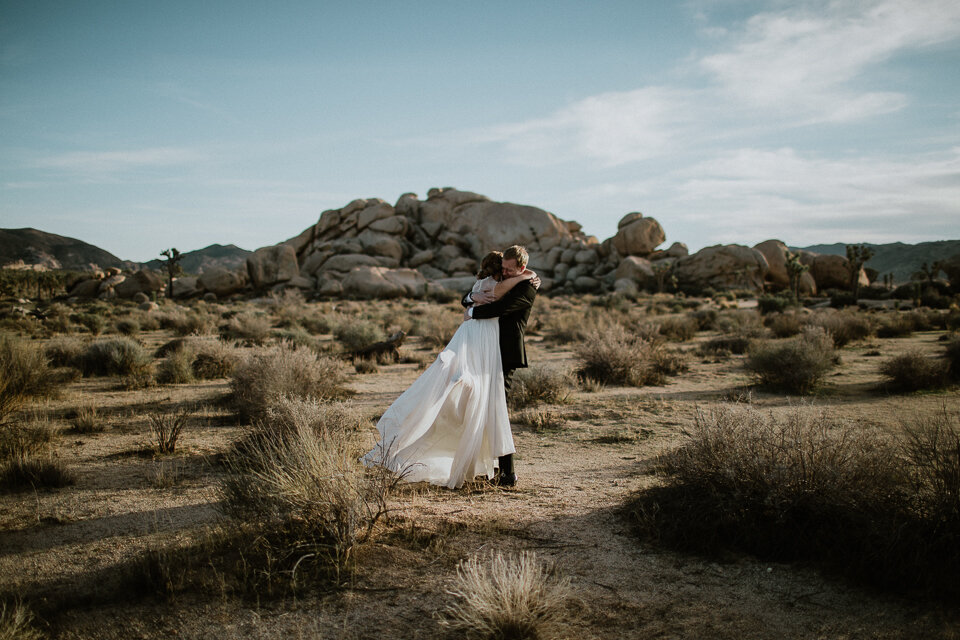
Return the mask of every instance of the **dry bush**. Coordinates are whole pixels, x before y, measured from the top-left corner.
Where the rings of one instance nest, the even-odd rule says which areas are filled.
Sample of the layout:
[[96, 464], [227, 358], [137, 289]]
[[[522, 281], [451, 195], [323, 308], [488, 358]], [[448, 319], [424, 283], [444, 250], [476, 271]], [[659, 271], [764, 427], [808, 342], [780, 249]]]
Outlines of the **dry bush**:
[[563, 413], [553, 409], [541, 407], [530, 407], [516, 413], [511, 416], [511, 422], [518, 425], [525, 425], [535, 432], [556, 431], [563, 429], [567, 422]]
[[353, 360], [353, 364], [355, 372], [362, 375], [365, 374], [372, 374], [379, 373], [380, 370], [376, 359], [358, 358], [354, 357]]
[[730, 310], [720, 311], [714, 323], [715, 329], [724, 334], [745, 336], [753, 338], [763, 336], [765, 332], [761, 316], [757, 311], [746, 309]]
[[873, 325], [868, 317], [852, 310], [833, 313], [824, 313], [818, 314], [812, 318], [809, 325], [822, 327], [831, 337], [836, 348], [840, 348], [853, 341], [864, 340], [873, 334]]
[[759, 385], [800, 394], [808, 393], [818, 386], [826, 375], [836, 364], [836, 358], [831, 337], [820, 328], [807, 327], [799, 337], [790, 339], [784, 342], [774, 342], [755, 344], [750, 350], [746, 365], [747, 369], [753, 373]]
[[411, 315], [409, 321], [408, 334], [412, 336], [420, 336], [425, 344], [440, 347], [445, 346], [451, 339], [463, 321], [462, 312], [455, 310], [448, 306], [432, 307]]
[[235, 315], [219, 328], [221, 339], [240, 341], [250, 345], [262, 345], [269, 336], [271, 327], [270, 319], [263, 315], [246, 312]]
[[249, 419], [264, 418], [271, 407], [276, 406], [284, 398], [327, 400], [345, 396], [343, 365], [340, 360], [318, 354], [306, 349], [293, 349], [282, 345], [264, 349], [248, 357], [234, 372], [230, 381], [234, 404], [240, 416]]
[[216, 340], [206, 340], [195, 343], [196, 354], [192, 363], [193, 374], [198, 378], [204, 380], [225, 378], [231, 375], [238, 365], [240, 360], [240, 356], [237, 350], [233, 347]]
[[905, 438], [899, 440], [858, 424], [834, 421], [823, 412], [816, 413], [798, 408], [782, 419], [748, 407], [723, 407], [710, 414], [698, 413], [694, 428], [686, 434], [686, 444], [659, 459], [663, 485], [641, 492], [631, 500], [628, 511], [644, 536], [683, 550], [712, 553], [735, 549], [778, 560], [810, 559], [872, 585], [900, 591], [923, 591], [936, 598], [954, 599], [960, 592], [956, 577], [960, 562], [956, 549], [960, 541], [960, 420], [944, 411], [925, 422], [914, 425]]
[[0, 423], [19, 409], [29, 398], [55, 395], [58, 390], [59, 379], [49, 367], [46, 357], [37, 344], [20, 339], [5, 336], [0, 339]]
[[116, 321], [115, 326], [117, 333], [128, 336], [133, 336], [140, 332], [141, 326], [137, 320], [131, 318], [127, 318]]
[[211, 333], [215, 326], [215, 320], [213, 316], [203, 311], [196, 311], [186, 312], [179, 309], [163, 313], [159, 317], [160, 327], [171, 330], [177, 336], [200, 335]]
[[562, 637], [561, 624], [572, 596], [569, 579], [560, 576], [553, 566], [544, 563], [532, 552], [522, 552], [518, 555], [505, 555], [498, 552], [485, 558], [478, 556], [462, 561], [457, 567], [457, 578], [453, 587], [446, 591], [458, 600], [446, 608], [442, 620], [443, 624], [468, 637], [491, 639], [517, 639], [544, 640]]
[[597, 334], [601, 334], [615, 326], [620, 326], [617, 322], [615, 314], [605, 310], [592, 307], [585, 311], [578, 309], [540, 310], [538, 314], [542, 327], [541, 332], [546, 340], [554, 343], [563, 344], [579, 343]]
[[86, 405], [77, 408], [71, 421], [73, 431], [77, 433], [86, 434], [103, 432], [105, 429], [105, 425], [95, 405]]
[[402, 476], [393, 474], [382, 467], [367, 468], [359, 461], [366, 444], [358, 435], [359, 413], [344, 404], [322, 404], [314, 400], [295, 400], [283, 398], [258, 421], [248, 435], [238, 443], [227, 457], [227, 473], [220, 486], [223, 511], [241, 521], [257, 517], [274, 524], [283, 523], [297, 538], [294, 545], [299, 556], [332, 568], [338, 574], [350, 566], [357, 548], [369, 539], [377, 522], [386, 511], [388, 496]]
[[776, 338], [786, 338], [794, 336], [800, 333], [804, 324], [803, 319], [798, 314], [792, 313], [778, 313], [767, 316], [764, 322]]
[[740, 355], [746, 353], [750, 348], [753, 343], [754, 339], [748, 336], [740, 335], [722, 335], [713, 338], [704, 343], [697, 348], [697, 353], [702, 356], [712, 356], [734, 354]]
[[287, 343], [295, 347], [304, 347], [318, 352], [322, 351], [321, 341], [300, 325], [295, 325], [288, 328], [280, 330], [275, 333], [277, 339], [281, 342]]
[[41, 640], [45, 635], [31, 625], [35, 618], [28, 608], [19, 601], [0, 603], [0, 640]]
[[690, 316], [697, 321], [699, 330], [712, 330], [716, 329], [716, 322], [719, 316], [719, 312], [715, 309], [700, 309], [690, 313]]
[[90, 375], [103, 375], [136, 376], [144, 375], [151, 368], [151, 359], [139, 343], [129, 337], [117, 337], [97, 340], [87, 344], [79, 359], [79, 367], [85, 376]]
[[96, 313], [81, 313], [72, 315], [70, 319], [87, 329], [91, 334], [95, 336], [100, 334], [106, 326], [106, 322], [100, 314]]
[[192, 364], [195, 356], [191, 349], [185, 347], [172, 352], [162, 361], [157, 365], [156, 378], [157, 382], [164, 384], [183, 384], [193, 382], [194, 378]]
[[83, 353], [86, 348], [87, 341], [77, 336], [59, 336], [52, 339], [47, 343], [44, 349], [44, 353], [52, 366], [57, 367], [71, 366], [79, 368], [79, 364]]
[[172, 413], [151, 412], [148, 416], [159, 453], [174, 453], [178, 439], [186, 425], [190, 414], [187, 409], [181, 409]]
[[385, 340], [386, 336], [381, 326], [371, 321], [359, 318], [344, 322], [335, 328], [334, 337], [342, 344], [344, 352], [351, 353], [358, 351], [377, 342]]
[[948, 373], [951, 378], [956, 381], [960, 381], [960, 336], [954, 336], [948, 339], [944, 355], [947, 363]]
[[532, 366], [534, 367], [517, 369], [511, 378], [511, 386], [508, 396], [510, 407], [516, 409], [542, 403], [557, 404], [568, 402], [571, 393], [577, 386], [576, 378], [571, 371], [543, 366]]
[[699, 329], [699, 323], [696, 319], [689, 316], [667, 317], [660, 322], [659, 333], [669, 340], [677, 342], [686, 342], [694, 337]]
[[914, 330], [914, 321], [912, 317], [905, 314], [897, 314], [885, 317], [877, 327], [876, 332], [877, 337], [882, 338], [898, 338], [910, 336]]
[[926, 389], [938, 389], [947, 385], [949, 372], [948, 362], [942, 358], [929, 356], [919, 351], [910, 351], [891, 358], [880, 365], [879, 371], [886, 379], [887, 386], [900, 391], [916, 391]]
[[613, 325], [601, 333], [592, 334], [576, 348], [576, 356], [581, 363], [577, 373], [578, 378], [589, 378], [608, 384], [617, 384], [629, 386], [638, 386], [662, 384], [667, 373], [664, 369], [665, 365], [673, 366], [673, 362], [666, 350], [660, 342], [647, 340], [630, 333], [620, 325]]

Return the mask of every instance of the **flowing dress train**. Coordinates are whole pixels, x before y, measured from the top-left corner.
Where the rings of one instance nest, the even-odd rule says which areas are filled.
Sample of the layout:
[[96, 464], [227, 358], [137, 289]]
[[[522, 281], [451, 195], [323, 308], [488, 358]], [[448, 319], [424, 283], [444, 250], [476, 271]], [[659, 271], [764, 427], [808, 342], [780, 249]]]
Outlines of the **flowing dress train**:
[[[469, 320], [462, 323], [449, 343], [425, 371], [386, 411], [376, 425], [381, 437], [376, 447], [363, 457], [366, 465], [382, 465], [396, 472], [403, 472], [407, 481], [425, 481], [455, 489], [479, 474], [492, 478], [498, 457], [515, 452], [506, 403], [499, 340], [499, 321], [493, 319]], [[491, 277], [477, 282], [473, 290], [491, 289], [496, 283]]]

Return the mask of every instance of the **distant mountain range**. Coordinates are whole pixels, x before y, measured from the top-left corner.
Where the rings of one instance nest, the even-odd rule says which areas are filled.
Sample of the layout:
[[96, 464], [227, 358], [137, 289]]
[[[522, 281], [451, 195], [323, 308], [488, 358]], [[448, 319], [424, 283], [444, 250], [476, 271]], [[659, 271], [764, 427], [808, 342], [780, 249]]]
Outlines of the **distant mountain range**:
[[[930, 265], [934, 262], [960, 254], [960, 240], [946, 240], [942, 241], [924, 242], [912, 245], [903, 243], [875, 244], [863, 243], [874, 250], [874, 255], [864, 266], [877, 270], [881, 275], [892, 273], [896, 282], [900, 283], [910, 280], [911, 276], [920, 270], [923, 263]], [[813, 245], [799, 249], [821, 254], [846, 255], [846, 244], [842, 243]]]
[[[41, 265], [47, 268], [83, 271], [93, 268], [118, 267], [126, 271], [147, 268], [164, 271], [163, 260], [157, 259], [142, 263], [124, 260], [100, 248], [80, 240], [61, 236], [30, 228], [18, 229], [0, 229], [0, 267], [21, 261], [28, 265]], [[230, 269], [238, 268], [251, 252], [232, 245], [213, 244], [205, 248], [183, 253], [180, 264], [186, 273], [198, 274], [214, 266], [220, 266]]]
[[[157, 259], [142, 263], [123, 260], [104, 250], [80, 240], [61, 236], [30, 228], [18, 229], [0, 229], [0, 266], [21, 261], [26, 264], [39, 264], [52, 269], [87, 270], [95, 266], [102, 268], [117, 266], [127, 271], [144, 267], [163, 271], [163, 260]], [[893, 273], [896, 282], [906, 281], [926, 263], [930, 264], [936, 261], [960, 254], [960, 239], [918, 243], [914, 245], [902, 243], [876, 244], [865, 243], [874, 250], [874, 257], [865, 264], [882, 274]], [[214, 244], [204, 248], [183, 253], [180, 264], [186, 273], [198, 274], [215, 266], [234, 269], [242, 265], [251, 252], [232, 245]], [[846, 244], [836, 243], [791, 248], [826, 254], [845, 255]]]

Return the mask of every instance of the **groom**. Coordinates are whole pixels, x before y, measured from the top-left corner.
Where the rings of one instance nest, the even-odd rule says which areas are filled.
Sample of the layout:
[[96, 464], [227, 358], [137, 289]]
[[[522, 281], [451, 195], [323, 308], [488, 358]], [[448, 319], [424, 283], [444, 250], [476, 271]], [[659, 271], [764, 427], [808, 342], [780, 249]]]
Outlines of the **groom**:
[[[505, 386], [505, 390], [509, 390], [511, 374], [518, 368], [528, 367], [524, 342], [524, 331], [539, 285], [539, 280], [536, 278], [519, 283], [499, 300], [495, 300], [491, 295], [479, 293], [475, 294], [467, 293], [461, 301], [466, 310], [465, 316], [477, 319], [499, 318], [500, 338], [500, 346]], [[504, 251], [502, 261], [502, 276], [506, 278], [520, 275], [526, 268], [529, 257], [525, 248], [515, 244]], [[499, 458], [499, 474], [494, 478], [494, 483], [503, 486], [514, 486], [518, 478], [514, 472], [512, 453]], [[474, 303], [484, 303], [479, 306], [469, 306]]]

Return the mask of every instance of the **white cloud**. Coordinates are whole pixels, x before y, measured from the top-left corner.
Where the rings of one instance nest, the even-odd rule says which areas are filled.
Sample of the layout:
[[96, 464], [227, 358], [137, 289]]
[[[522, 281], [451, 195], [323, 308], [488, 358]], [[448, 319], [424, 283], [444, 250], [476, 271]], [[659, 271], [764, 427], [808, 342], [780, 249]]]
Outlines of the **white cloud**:
[[145, 168], [169, 167], [193, 163], [201, 160], [203, 156], [196, 150], [185, 148], [159, 147], [133, 150], [111, 151], [87, 151], [69, 152], [40, 158], [34, 161], [33, 165], [38, 168], [56, 169], [88, 175], [112, 175]]
[[728, 50], [705, 56], [700, 63], [720, 84], [722, 91], [732, 99], [753, 107], [775, 110], [778, 114], [806, 122], [846, 121], [901, 109], [907, 102], [907, 97], [896, 92], [862, 90], [851, 86], [872, 66], [881, 63], [900, 52], [934, 45], [960, 37], [960, 4], [953, 0], [836, 0], [828, 2], [814, 0], [782, 11], [756, 14], [733, 38]]
[[524, 165], [541, 166], [576, 160], [587, 160], [609, 166], [615, 166], [656, 156], [667, 150], [691, 119], [690, 109], [694, 103], [687, 90], [664, 87], [645, 87], [634, 91], [606, 93], [589, 97], [564, 107], [545, 117], [499, 126], [490, 130], [473, 134], [476, 141], [502, 144], [513, 161]]

